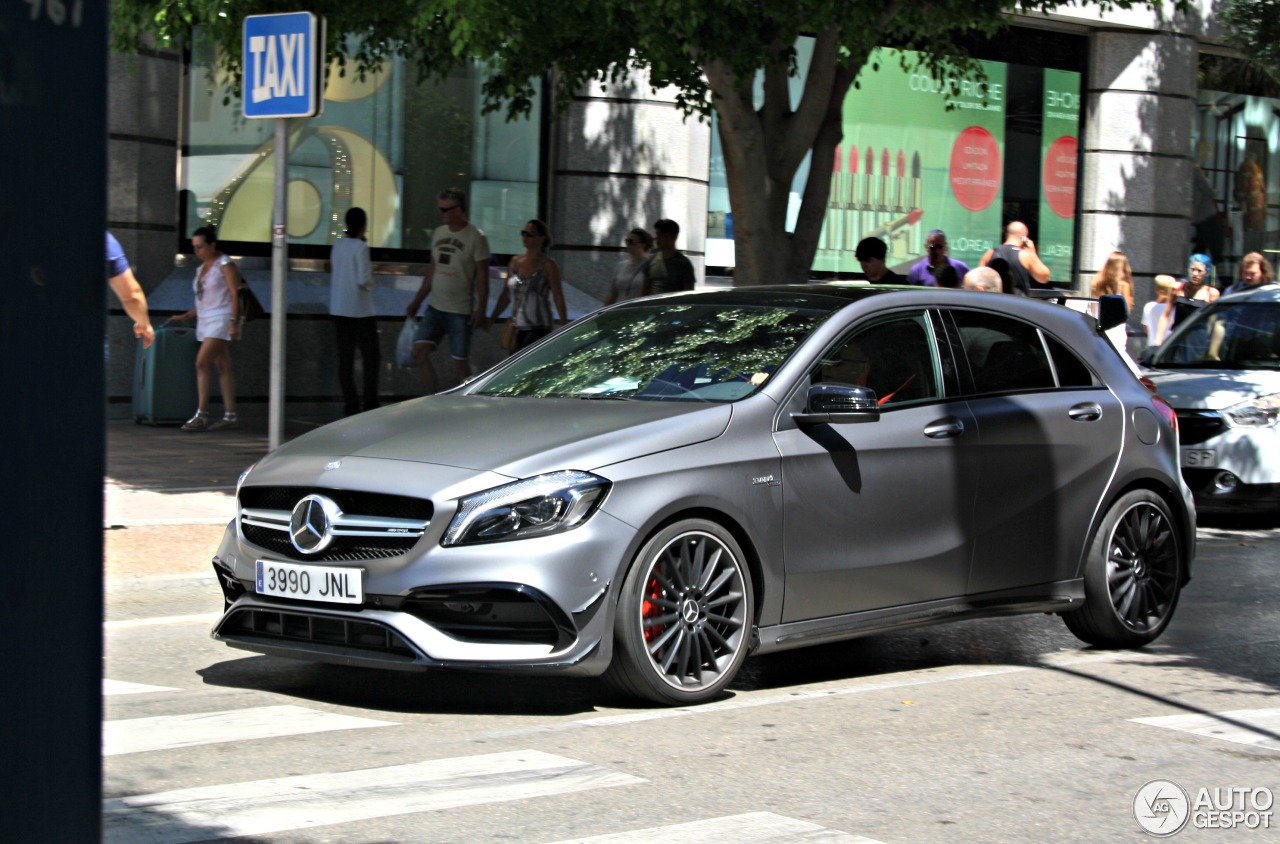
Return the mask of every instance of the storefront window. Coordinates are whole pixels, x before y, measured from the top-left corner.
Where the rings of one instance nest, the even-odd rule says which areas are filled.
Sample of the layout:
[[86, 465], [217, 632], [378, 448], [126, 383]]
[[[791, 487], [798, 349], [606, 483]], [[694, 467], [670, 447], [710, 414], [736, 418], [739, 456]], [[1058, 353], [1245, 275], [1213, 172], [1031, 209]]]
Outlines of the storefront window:
[[[903, 274], [923, 256], [926, 233], [936, 228], [946, 232], [951, 256], [974, 267], [986, 250], [1000, 243], [1003, 224], [1014, 218], [1027, 223], [1056, 281], [1068, 281], [1073, 262], [1081, 73], [984, 60], [985, 82], [957, 81], [949, 99], [927, 71], [904, 69], [900, 51], [879, 48], [845, 100], [843, 138], [838, 147], [825, 219], [812, 270], [818, 274], [850, 275], [861, 270], [853, 255], [860, 239], [878, 236], [889, 244], [888, 266]], [[713, 132], [707, 251], [707, 266], [733, 267], [732, 218], [718, 133]], [[787, 226], [792, 229], [810, 164], [806, 159], [793, 181]], [[798, 45], [800, 72], [806, 71], [812, 44], [806, 40]], [[801, 81], [792, 79], [793, 99], [798, 100]], [[915, 65], [908, 54], [907, 69]]]
[[[371, 247], [425, 253], [439, 217], [434, 197], [443, 188], [460, 187], [468, 192], [471, 220], [487, 232], [494, 252], [520, 252], [518, 230], [525, 220], [538, 214], [540, 105], [536, 100], [530, 118], [507, 123], [503, 112], [481, 115], [482, 65], [475, 64], [455, 70], [445, 81], [417, 83], [416, 71], [397, 58], [383, 64], [379, 71], [359, 79], [350, 65], [344, 77], [330, 67], [322, 115], [291, 122], [288, 185], [288, 230], [290, 243], [324, 247], [341, 234], [347, 208], [364, 207], [370, 218], [368, 237]], [[180, 174], [184, 236], [197, 225], [216, 225], [222, 240], [238, 244], [246, 254], [269, 251], [275, 163], [274, 120], [244, 119], [239, 101], [223, 102], [223, 85], [209, 78], [214, 55], [207, 45], [194, 50], [189, 73], [188, 121]]]
[[1188, 251], [1207, 254], [1214, 260], [1218, 286], [1228, 286], [1240, 257], [1255, 250], [1266, 254], [1274, 262], [1280, 249], [1280, 219], [1277, 214], [1275, 180], [1277, 162], [1275, 150], [1280, 149], [1280, 99], [1210, 90], [1200, 90], [1192, 136], [1192, 150], [1195, 164], [1192, 189], [1192, 242]]

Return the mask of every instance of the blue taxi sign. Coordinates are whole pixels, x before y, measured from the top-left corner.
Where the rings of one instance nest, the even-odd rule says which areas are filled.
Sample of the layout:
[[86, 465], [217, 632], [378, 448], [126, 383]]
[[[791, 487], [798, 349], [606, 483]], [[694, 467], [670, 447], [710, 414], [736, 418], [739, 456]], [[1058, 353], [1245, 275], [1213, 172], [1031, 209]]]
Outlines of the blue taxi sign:
[[242, 96], [244, 115], [248, 118], [314, 117], [323, 109], [324, 19], [308, 12], [246, 16], [243, 25], [243, 61]]

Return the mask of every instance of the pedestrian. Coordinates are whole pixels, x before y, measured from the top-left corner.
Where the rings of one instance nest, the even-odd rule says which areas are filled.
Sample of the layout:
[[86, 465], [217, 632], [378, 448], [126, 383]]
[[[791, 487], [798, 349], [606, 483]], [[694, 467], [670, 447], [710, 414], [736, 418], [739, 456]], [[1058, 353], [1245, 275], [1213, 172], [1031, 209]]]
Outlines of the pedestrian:
[[1221, 293], [1214, 283], [1214, 266], [1210, 256], [1203, 253], [1197, 253], [1190, 256], [1188, 264], [1187, 278], [1178, 294], [1184, 298], [1206, 302], [1211, 302], [1217, 299]]
[[1167, 336], [1174, 322], [1175, 313], [1174, 306], [1178, 284], [1177, 280], [1169, 275], [1161, 274], [1154, 277], [1155, 300], [1145, 303], [1143, 310], [1142, 321], [1147, 338], [1147, 347], [1152, 348], [1159, 346]]
[[428, 394], [437, 393], [438, 379], [430, 358], [442, 336], [448, 335], [457, 381], [462, 384], [470, 377], [470, 347], [473, 330], [485, 324], [488, 301], [490, 254], [488, 241], [483, 231], [470, 223], [467, 217], [467, 196], [460, 188], [450, 188], [440, 192], [437, 197], [442, 224], [434, 230], [431, 243], [431, 259], [419, 290], [405, 311], [408, 316], [415, 316], [425, 299], [432, 296], [417, 331], [413, 351], [414, 362]]
[[963, 262], [950, 257], [946, 234], [942, 229], [933, 229], [926, 234], [926, 255], [909, 270], [907, 277], [907, 284], [930, 286], [937, 285], [938, 271], [944, 266], [949, 265], [953, 267], [957, 284], [969, 272], [970, 267]]
[[542, 220], [532, 219], [521, 228], [521, 237], [526, 251], [510, 260], [507, 282], [500, 295], [490, 321], [496, 320], [504, 311], [509, 301], [514, 303], [511, 319], [516, 325], [516, 341], [514, 351], [522, 349], [550, 333], [552, 329], [551, 301], [559, 314], [558, 325], [568, 324], [568, 314], [563, 294], [561, 275], [557, 262], [546, 254], [552, 242], [547, 226]]
[[1040, 258], [1034, 242], [1030, 239], [1028, 227], [1020, 221], [1012, 221], [1005, 227], [1003, 243], [986, 251], [979, 262], [979, 266], [987, 266], [993, 258], [1003, 258], [1008, 264], [1015, 289], [1024, 293], [1032, 289], [1050, 289], [1051, 271]]
[[142, 340], [143, 349], [149, 348], [154, 339], [154, 330], [149, 318], [147, 302], [144, 292], [135, 277], [122, 247], [118, 241], [110, 232], [105, 232], [106, 255], [108, 282], [128, 316], [134, 320], [134, 336]]
[[[366, 242], [367, 214], [361, 207], [351, 207], [345, 214], [345, 234], [333, 243], [330, 258], [331, 275], [330, 312], [336, 331], [338, 376], [344, 400], [344, 415], [349, 416], [378, 407], [380, 403], [378, 386], [381, 355], [372, 292], [375, 286], [368, 246]], [[357, 389], [354, 374], [356, 349], [360, 352], [363, 386], [363, 403]]]
[[645, 229], [637, 227], [631, 230], [624, 239], [624, 246], [627, 254], [618, 264], [604, 302], [605, 306], [640, 296], [644, 286], [646, 265], [653, 245], [653, 238]]
[[889, 269], [886, 264], [886, 259], [888, 252], [887, 244], [882, 239], [875, 237], [868, 237], [861, 240], [855, 248], [855, 257], [861, 267], [863, 274], [867, 280], [874, 284], [895, 284], [900, 285], [906, 283], [903, 277]]
[[935, 283], [937, 287], [955, 289], [961, 287], [961, 276], [959, 275], [955, 266], [949, 263], [945, 263], [934, 268], [932, 272]]
[[[193, 250], [200, 261], [193, 284], [196, 306], [172, 319], [181, 322], [195, 317], [196, 321], [196, 338], [200, 343], [196, 360], [198, 407], [195, 415], [182, 426], [183, 430], [194, 432], [222, 430], [238, 427], [234, 381], [229, 342], [239, 339], [244, 319], [239, 313], [239, 289], [243, 281], [236, 264], [218, 249], [216, 231], [211, 227], [200, 227], [192, 235]], [[219, 383], [224, 411], [222, 420], [211, 422], [208, 410], [215, 374]]]
[[647, 262], [642, 295], [646, 295], [693, 290], [696, 283], [695, 271], [689, 259], [674, 246], [680, 231], [679, 223], [669, 219], [661, 219], [654, 223], [653, 241], [656, 250]]
[[[1116, 249], [1108, 257], [1103, 266], [1096, 275], [1091, 287], [1091, 296], [1098, 297], [1109, 295], [1119, 295], [1123, 297], [1130, 312], [1133, 308], [1132, 268], [1124, 252]], [[1122, 323], [1105, 332], [1119, 351], [1127, 353], [1127, 325]]]
[[963, 280], [963, 289], [976, 292], [987, 293], [1002, 293], [1002, 279], [998, 272], [990, 266], [980, 266], [969, 271]]
[[1275, 279], [1275, 273], [1271, 262], [1259, 252], [1250, 252], [1241, 258], [1238, 270], [1238, 280], [1224, 291], [1224, 295], [1240, 292], [1264, 285], [1273, 283]]

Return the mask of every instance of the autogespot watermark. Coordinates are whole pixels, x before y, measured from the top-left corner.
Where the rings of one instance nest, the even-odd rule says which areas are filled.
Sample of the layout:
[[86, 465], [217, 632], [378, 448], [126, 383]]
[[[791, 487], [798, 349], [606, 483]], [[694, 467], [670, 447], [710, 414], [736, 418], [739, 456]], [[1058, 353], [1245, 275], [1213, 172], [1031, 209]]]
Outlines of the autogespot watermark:
[[1200, 787], [1193, 798], [1182, 786], [1171, 780], [1157, 779], [1144, 784], [1135, 795], [1133, 805], [1134, 816], [1143, 830], [1154, 837], [1166, 837], [1178, 833], [1189, 824], [1195, 829], [1268, 829], [1272, 828], [1274, 795], [1268, 787]]

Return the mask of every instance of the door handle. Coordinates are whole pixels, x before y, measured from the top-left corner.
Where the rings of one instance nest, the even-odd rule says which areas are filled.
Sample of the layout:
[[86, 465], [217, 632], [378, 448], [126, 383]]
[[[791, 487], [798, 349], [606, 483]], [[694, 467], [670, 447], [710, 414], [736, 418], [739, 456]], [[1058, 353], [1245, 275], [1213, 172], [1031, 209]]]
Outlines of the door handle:
[[1076, 405], [1069, 409], [1068, 416], [1075, 421], [1085, 421], [1087, 422], [1096, 421], [1102, 417], [1102, 409], [1098, 404], [1090, 402]]
[[934, 422], [924, 427], [924, 436], [934, 439], [943, 439], [959, 437], [964, 433], [965, 427], [963, 421], [953, 417], [949, 417]]

